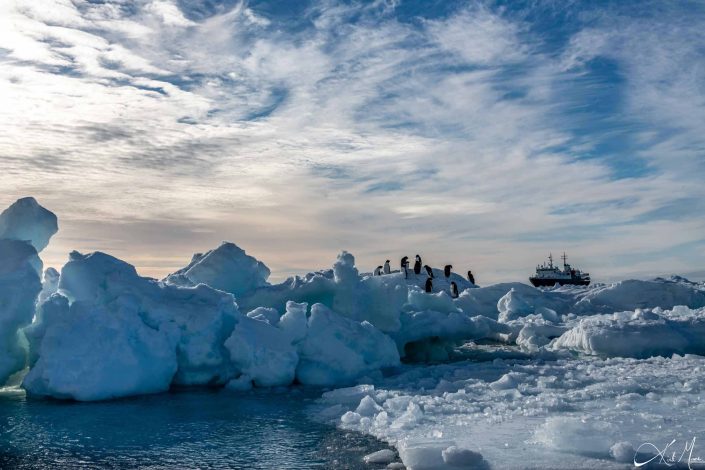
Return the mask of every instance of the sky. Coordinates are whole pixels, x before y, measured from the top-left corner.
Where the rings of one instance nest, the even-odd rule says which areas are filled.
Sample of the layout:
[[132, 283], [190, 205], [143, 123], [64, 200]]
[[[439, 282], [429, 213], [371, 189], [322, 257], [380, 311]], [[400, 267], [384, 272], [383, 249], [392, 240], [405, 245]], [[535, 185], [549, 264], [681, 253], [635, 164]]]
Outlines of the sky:
[[159, 278], [187, 264], [192, 255], [231, 240], [271, 267], [273, 280], [331, 266], [341, 249], [353, 253], [362, 272], [416, 253], [434, 267], [451, 263], [459, 273], [472, 269], [479, 283], [525, 280], [548, 254], [567, 252], [571, 263], [591, 273], [596, 281], [704, 271], [705, 256], [705, 3], [684, 1], [466, 1], [414, 0], [354, 1], [0, 0], [0, 208], [30, 194], [58, 215], [60, 230], [42, 256], [47, 266], [61, 267], [71, 251], [104, 251], [132, 263], [143, 274]]

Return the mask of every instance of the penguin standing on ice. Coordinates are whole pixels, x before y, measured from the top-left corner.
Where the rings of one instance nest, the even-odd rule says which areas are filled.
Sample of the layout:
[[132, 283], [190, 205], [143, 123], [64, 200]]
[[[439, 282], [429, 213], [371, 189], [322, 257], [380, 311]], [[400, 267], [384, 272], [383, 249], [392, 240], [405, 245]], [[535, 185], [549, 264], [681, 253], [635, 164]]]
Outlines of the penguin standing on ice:
[[382, 275], [382, 271], [383, 267], [382, 266], [378, 266], [375, 270], [373, 275], [375, 276], [379, 276]]
[[408, 256], [404, 256], [401, 260], [400, 267], [401, 265], [401, 270], [404, 272], [405, 276], [405, 278], [408, 278], [408, 274], [407, 269], [409, 264], [408, 260]]
[[425, 283], [425, 292], [428, 293], [432, 293], [433, 288], [432, 283], [432, 279], [428, 277]]
[[451, 293], [451, 297], [454, 298], [458, 298], [459, 296], [458, 287], [457, 285], [453, 280], [450, 284]]
[[424, 269], [425, 269], [429, 277], [432, 279], [434, 278], [433, 271], [431, 267], [427, 265], [424, 265]]
[[422, 267], [421, 257], [417, 254], [415, 258], [414, 271], [415, 274], [418, 275], [421, 273], [421, 265]]
[[472, 275], [472, 271], [469, 270], [468, 273], [468, 280], [473, 284], [475, 284], [475, 279], [473, 273]]
[[446, 278], [449, 278], [451, 273], [452, 267], [453, 266], [449, 264], [444, 267], [444, 274]]
[[391, 273], [390, 260], [386, 260], [384, 264], [383, 271], [384, 274], [389, 274]]

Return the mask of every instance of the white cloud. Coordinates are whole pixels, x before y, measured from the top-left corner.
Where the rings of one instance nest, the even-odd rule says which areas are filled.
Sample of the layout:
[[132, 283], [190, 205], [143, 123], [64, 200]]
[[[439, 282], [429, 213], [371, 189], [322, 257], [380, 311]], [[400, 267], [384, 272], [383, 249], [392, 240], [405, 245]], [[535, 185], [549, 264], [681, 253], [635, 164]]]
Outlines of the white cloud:
[[[306, 13], [315, 26], [291, 32], [244, 4], [202, 20], [191, 20], [172, 2], [158, 1], [128, 10], [119, 4], [60, 3], [40, 10], [27, 3], [8, 4], [0, 17], [0, 47], [10, 52], [0, 58], [0, 119], [1, 205], [30, 193], [59, 214], [63, 230], [47, 254], [52, 265], [64, 259], [69, 249], [113, 251], [157, 275], [186, 262], [191, 253], [231, 238], [265, 260], [279, 274], [327, 265], [339, 249], [351, 249], [363, 265], [377, 266], [379, 259], [419, 251], [436, 264], [470, 265], [487, 280], [523, 276], [547, 250], [570, 249], [604, 272], [627, 272], [630, 268], [611, 265], [610, 255], [650, 253], [697, 240], [704, 223], [693, 219], [626, 225], [642, 214], [688, 195], [700, 197], [703, 167], [697, 150], [702, 134], [702, 59], [690, 50], [673, 55], [667, 53], [698, 37], [695, 29], [670, 34], [629, 21], [598, 22], [574, 35], [562, 56], [543, 52], [525, 23], [502, 12], [471, 6], [446, 18], [405, 24], [394, 17], [395, 5], [321, 3]], [[657, 164], [660, 172], [639, 178], [615, 180], [606, 160], [580, 158], [596, 144], [578, 139], [569, 125], [573, 97], [562, 96], [558, 87], [583, 74], [585, 65], [599, 55], [619, 62], [627, 81], [624, 110], [638, 120], [639, 156]], [[668, 125], [680, 129], [673, 137], [661, 137]], [[672, 254], [661, 256], [675, 267]]]

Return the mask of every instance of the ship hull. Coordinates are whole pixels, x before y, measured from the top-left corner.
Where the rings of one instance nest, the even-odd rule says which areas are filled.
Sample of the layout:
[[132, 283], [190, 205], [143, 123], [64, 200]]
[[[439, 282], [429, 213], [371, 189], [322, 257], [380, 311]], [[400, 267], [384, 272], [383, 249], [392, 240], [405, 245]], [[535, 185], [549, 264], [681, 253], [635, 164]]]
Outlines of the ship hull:
[[538, 287], [552, 287], [556, 285], [579, 285], [586, 286], [590, 284], [590, 280], [574, 279], [557, 279], [537, 278], [531, 277], [529, 280], [533, 286]]

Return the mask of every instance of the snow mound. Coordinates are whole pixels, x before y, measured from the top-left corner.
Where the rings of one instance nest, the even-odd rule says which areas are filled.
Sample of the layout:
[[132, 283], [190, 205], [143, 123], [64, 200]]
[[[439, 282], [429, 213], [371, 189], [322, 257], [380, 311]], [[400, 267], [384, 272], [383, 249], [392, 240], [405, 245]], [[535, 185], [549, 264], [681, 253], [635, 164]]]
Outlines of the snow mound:
[[557, 350], [566, 349], [592, 355], [611, 357], [626, 357], [643, 358], [660, 355], [665, 356], [688, 353], [705, 355], [705, 308], [694, 310], [684, 307], [676, 307], [669, 311], [658, 309], [636, 310], [632, 312], [620, 312], [609, 315], [596, 315], [580, 319], [578, 324], [551, 343], [548, 349]]
[[657, 279], [652, 281], [628, 280], [604, 286], [596, 286], [586, 291], [579, 299], [571, 311], [578, 314], [610, 313], [641, 308], [651, 308], [660, 307], [664, 309], [669, 309], [679, 305], [697, 308], [705, 307], [705, 289], [696, 284], [663, 279]]
[[18, 200], [6, 209], [0, 215], [0, 239], [20, 240], [27, 241], [35, 248], [37, 252], [41, 252], [48, 244], [50, 239], [58, 230], [57, 218], [55, 214], [38, 204], [34, 198], [30, 197], [26, 197]]
[[181, 286], [194, 286], [201, 283], [232, 294], [238, 297], [259, 287], [267, 285], [267, 279], [270, 274], [270, 270], [265, 264], [251, 256], [233, 243], [223, 242], [219, 247], [204, 254], [195, 254], [189, 264], [180, 270], [170, 275], [165, 279], [165, 283]]

